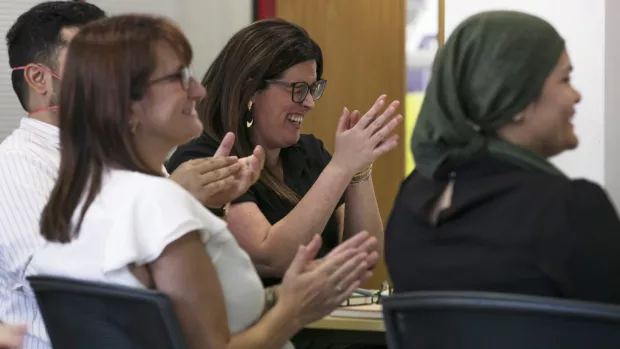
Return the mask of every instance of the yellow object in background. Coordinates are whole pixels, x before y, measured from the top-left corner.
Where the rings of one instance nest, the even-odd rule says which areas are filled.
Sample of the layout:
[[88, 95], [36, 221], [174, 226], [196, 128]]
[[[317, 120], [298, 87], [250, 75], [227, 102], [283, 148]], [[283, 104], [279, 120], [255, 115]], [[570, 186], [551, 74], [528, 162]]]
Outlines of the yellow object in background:
[[405, 178], [414, 170], [415, 165], [410, 145], [411, 138], [424, 97], [424, 93], [422, 92], [418, 93], [408, 92], [405, 99], [405, 163]]

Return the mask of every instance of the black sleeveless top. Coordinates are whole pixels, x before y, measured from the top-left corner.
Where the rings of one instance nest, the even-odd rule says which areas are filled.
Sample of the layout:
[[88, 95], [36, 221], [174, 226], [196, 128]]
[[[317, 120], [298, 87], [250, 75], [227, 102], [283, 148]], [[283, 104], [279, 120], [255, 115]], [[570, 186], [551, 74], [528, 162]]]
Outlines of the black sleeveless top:
[[[301, 197], [305, 196], [329, 162], [332, 158], [321, 141], [312, 135], [302, 134], [297, 144], [281, 150], [281, 157], [285, 183]], [[254, 202], [272, 225], [282, 219], [292, 211], [294, 205], [281, 199], [261, 182], [257, 182], [244, 194], [231, 203]], [[219, 146], [219, 143], [203, 133], [203, 135], [178, 148], [170, 158], [166, 167], [168, 172], [171, 173], [184, 162], [192, 159], [213, 156]], [[339, 224], [334, 210], [322, 233], [323, 244], [318, 254], [318, 258], [322, 257], [339, 244]], [[281, 278], [265, 278], [261, 277], [265, 286], [270, 286], [280, 283]], [[338, 203], [337, 208], [344, 203], [344, 194]]]

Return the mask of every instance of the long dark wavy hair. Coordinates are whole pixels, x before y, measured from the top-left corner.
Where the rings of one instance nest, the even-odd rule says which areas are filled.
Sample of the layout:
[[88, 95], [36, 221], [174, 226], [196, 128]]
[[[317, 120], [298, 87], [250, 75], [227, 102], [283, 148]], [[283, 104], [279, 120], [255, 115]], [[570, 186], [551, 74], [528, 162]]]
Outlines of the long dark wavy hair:
[[[323, 55], [319, 46], [304, 29], [297, 25], [281, 19], [270, 19], [256, 22], [242, 29], [231, 38], [215, 59], [203, 78], [202, 83], [209, 93], [208, 97], [198, 104], [197, 109], [206, 132], [211, 138], [221, 141], [227, 132], [234, 132], [237, 138], [233, 151], [238, 156], [250, 156], [255, 146], [251, 138], [250, 131], [245, 125], [248, 115], [248, 104], [255, 92], [265, 89], [267, 85], [266, 80], [279, 78], [288, 69], [297, 64], [314, 60], [317, 65], [317, 78], [321, 78], [323, 71]], [[294, 204], [300, 200], [298, 195], [268, 169], [264, 169], [261, 173], [260, 181], [279, 197]]]

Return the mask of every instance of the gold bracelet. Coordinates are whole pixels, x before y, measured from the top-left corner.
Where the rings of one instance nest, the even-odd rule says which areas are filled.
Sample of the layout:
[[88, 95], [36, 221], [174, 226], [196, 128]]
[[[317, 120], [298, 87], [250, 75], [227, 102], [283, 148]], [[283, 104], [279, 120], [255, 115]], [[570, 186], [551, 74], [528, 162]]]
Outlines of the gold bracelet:
[[353, 176], [350, 182], [350, 186], [352, 184], [357, 184], [365, 181], [369, 179], [370, 179], [372, 172], [372, 163], [369, 167]]
[[372, 170], [372, 164], [365, 169], [364, 170], [357, 173], [352, 177], [352, 181], [358, 180], [361, 178], [367, 177], [370, 172], [371, 174]]

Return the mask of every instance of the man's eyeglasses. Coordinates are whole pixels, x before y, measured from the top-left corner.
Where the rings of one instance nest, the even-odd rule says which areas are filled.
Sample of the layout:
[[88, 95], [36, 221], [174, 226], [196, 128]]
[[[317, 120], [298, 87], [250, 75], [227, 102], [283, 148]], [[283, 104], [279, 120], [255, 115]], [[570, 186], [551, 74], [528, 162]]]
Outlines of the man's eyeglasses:
[[173, 81], [178, 80], [181, 84], [181, 85], [184, 90], [188, 90], [190, 86], [193, 75], [193, 71], [188, 67], [182, 67], [179, 71], [153, 80], [148, 83], [150, 85], [156, 84], [168, 81]]
[[302, 103], [310, 91], [312, 97], [315, 101], [321, 98], [325, 88], [326, 84], [326, 80], [321, 79], [311, 84], [304, 82], [289, 82], [278, 80], [265, 80], [267, 83], [280, 85], [288, 87], [292, 89], [292, 101], [296, 103]]

